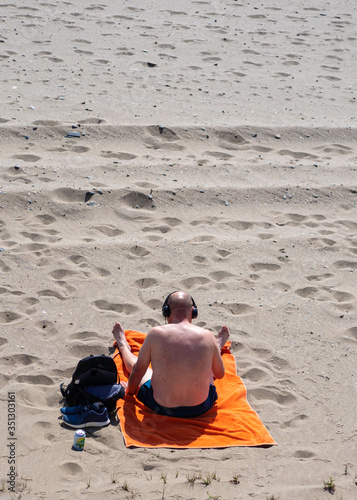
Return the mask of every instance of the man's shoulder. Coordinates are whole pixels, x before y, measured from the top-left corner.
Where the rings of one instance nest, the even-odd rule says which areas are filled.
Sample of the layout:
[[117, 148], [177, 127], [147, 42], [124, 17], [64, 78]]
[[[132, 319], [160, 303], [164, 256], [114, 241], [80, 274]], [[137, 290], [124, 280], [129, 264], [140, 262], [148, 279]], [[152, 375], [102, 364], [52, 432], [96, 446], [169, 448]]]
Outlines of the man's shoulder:
[[212, 331], [208, 329], [195, 325], [193, 328], [197, 333], [201, 333], [203, 335], [208, 336], [212, 336], [214, 335]]
[[169, 325], [158, 325], [153, 327], [148, 331], [147, 337], [152, 338], [163, 334], [164, 333], [166, 328], [165, 327]]

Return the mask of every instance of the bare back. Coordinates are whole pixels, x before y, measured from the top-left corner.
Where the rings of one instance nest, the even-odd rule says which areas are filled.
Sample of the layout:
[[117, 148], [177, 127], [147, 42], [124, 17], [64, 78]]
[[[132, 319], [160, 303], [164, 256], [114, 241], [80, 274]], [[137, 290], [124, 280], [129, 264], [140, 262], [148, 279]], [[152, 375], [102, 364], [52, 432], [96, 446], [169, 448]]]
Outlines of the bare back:
[[[177, 324], [173, 323], [153, 328], [149, 333], [145, 342], [148, 344], [153, 372], [152, 379], [152, 384], [155, 400], [160, 404], [167, 407], [186, 406], [194, 406], [205, 401], [208, 395], [210, 381], [212, 381], [212, 371], [221, 361], [217, 342], [212, 332], [186, 322], [181, 322]], [[220, 364], [217, 371], [218, 376], [224, 376], [219, 374], [221, 369]]]

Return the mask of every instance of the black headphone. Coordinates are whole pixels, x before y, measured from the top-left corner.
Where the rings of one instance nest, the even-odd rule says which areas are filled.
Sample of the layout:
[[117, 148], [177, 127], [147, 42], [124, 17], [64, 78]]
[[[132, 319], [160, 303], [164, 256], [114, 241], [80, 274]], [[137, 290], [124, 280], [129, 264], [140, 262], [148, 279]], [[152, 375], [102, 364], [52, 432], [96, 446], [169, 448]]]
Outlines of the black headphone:
[[[168, 305], [168, 301], [171, 295], [177, 292], [175, 291], [173, 292], [171, 292], [166, 298], [162, 307], [162, 314], [165, 318], [169, 317], [171, 313], [169, 303]], [[192, 301], [192, 319], [193, 319], [197, 318], [198, 314], [198, 309], [194, 300], [192, 296], [190, 296]]]

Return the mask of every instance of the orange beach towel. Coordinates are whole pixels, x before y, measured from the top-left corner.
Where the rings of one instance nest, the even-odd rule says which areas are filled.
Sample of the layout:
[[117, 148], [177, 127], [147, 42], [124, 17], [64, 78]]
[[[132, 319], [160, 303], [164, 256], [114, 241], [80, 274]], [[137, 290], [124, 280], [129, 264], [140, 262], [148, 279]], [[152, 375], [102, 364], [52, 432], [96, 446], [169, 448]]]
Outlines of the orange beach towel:
[[[124, 399], [120, 399], [117, 404], [118, 414], [121, 428], [126, 446], [156, 448], [219, 448], [237, 446], [248, 446], [271, 445], [276, 444], [256, 413], [249, 405], [246, 398], [246, 389], [243, 382], [237, 374], [235, 360], [229, 349], [228, 341], [223, 350], [222, 355], [226, 371], [224, 378], [215, 381], [218, 395], [218, 399], [212, 408], [204, 415], [190, 419], [186, 419], [158, 415], [147, 408], [133, 396], [126, 395]], [[133, 353], [137, 354], [145, 338], [145, 334], [130, 330], [126, 330], [125, 334]], [[122, 359], [116, 348], [114, 357], [121, 380], [128, 380], [128, 374], [123, 366]]]

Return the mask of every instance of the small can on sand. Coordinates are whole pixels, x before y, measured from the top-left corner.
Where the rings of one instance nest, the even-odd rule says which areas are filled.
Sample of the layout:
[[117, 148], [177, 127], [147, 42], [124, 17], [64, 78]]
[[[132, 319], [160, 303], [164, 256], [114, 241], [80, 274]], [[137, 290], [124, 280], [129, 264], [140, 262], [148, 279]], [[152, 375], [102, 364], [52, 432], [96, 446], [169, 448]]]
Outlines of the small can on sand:
[[74, 439], [72, 449], [78, 451], [83, 451], [84, 447], [86, 434], [84, 430], [79, 429], [78, 431], [77, 429], [74, 435]]

